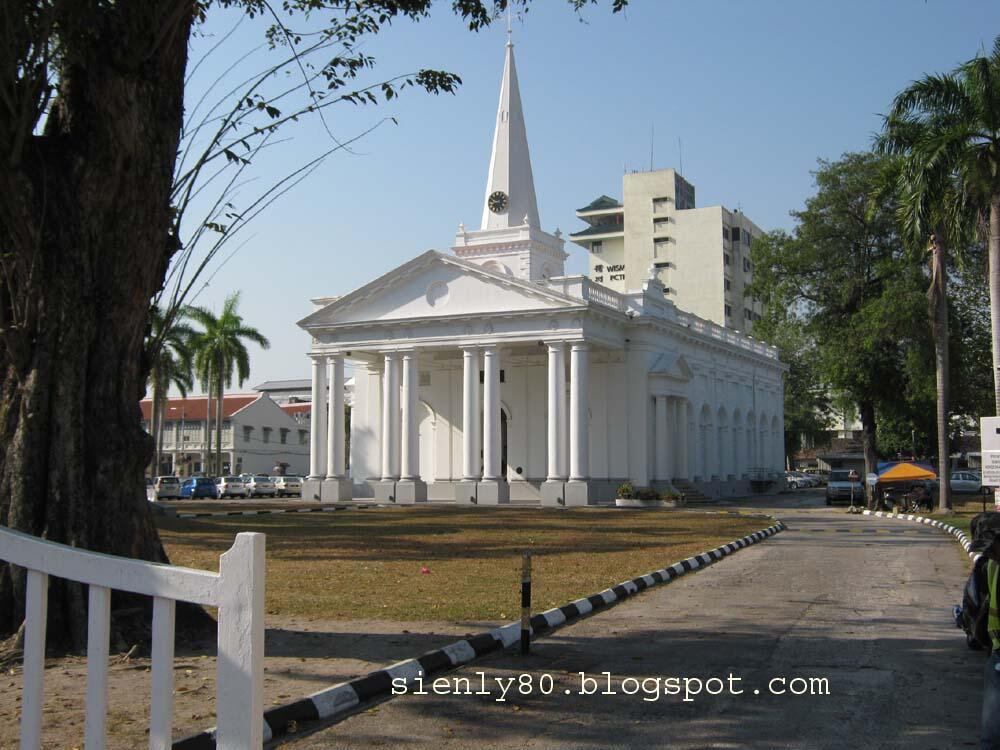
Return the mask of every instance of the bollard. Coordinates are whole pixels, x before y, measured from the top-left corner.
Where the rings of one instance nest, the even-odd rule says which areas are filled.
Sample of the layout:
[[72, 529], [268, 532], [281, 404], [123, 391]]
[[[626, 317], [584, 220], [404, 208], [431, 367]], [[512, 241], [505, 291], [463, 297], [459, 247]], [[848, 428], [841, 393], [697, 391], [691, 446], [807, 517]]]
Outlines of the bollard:
[[529, 655], [530, 647], [531, 594], [531, 553], [528, 549], [523, 552], [521, 586], [521, 655]]

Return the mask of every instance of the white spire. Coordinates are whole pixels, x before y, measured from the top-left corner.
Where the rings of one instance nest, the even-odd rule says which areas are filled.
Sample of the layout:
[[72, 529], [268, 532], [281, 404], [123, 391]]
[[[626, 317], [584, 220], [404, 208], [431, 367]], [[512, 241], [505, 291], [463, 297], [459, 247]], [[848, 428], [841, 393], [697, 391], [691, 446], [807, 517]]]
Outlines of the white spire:
[[481, 224], [481, 230], [500, 229], [522, 225], [524, 218], [530, 226], [539, 227], [539, 220], [528, 146], [513, 53], [509, 27], [506, 47], [504, 68]]

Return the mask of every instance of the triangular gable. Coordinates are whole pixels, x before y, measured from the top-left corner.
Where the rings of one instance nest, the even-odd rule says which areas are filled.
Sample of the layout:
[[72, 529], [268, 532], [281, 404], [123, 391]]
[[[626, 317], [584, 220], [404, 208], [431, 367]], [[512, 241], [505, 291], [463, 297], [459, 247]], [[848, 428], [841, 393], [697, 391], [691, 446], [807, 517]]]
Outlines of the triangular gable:
[[469, 315], [564, 308], [585, 303], [536, 284], [487, 270], [476, 264], [434, 251], [428, 251], [362, 287], [330, 303], [299, 322], [299, 326], [305, 328], [388, 320]]
[[678, 380], [684, 381], [688, 381], [693, 377], [693, 372], [683, 356], [677, 353], [671, 352], [659, 354], [653, 362], [650, 368], [649, 373], [653, 375], [661, 375]]

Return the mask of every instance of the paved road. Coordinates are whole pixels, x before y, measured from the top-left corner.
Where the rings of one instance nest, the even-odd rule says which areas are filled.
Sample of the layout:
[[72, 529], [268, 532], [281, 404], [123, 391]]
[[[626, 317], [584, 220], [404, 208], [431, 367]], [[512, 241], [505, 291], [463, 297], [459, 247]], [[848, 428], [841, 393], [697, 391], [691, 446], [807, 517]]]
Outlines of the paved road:
[[[515, 695], [516, 684], [499, 703], [501, 691], [494, 681], [488, 695], [404, 696], [283, 745], [298, 750], [309, 748], [609, 748], [657, 747], [681, 750], [711, 748], [877, 748], [940, 749], [977, 746], [982, 655], [968, 650], [950, 618], [969, 565], [959, 546], [947, 534], [903, 522], [863, 519], [823, 507], [819, 494], [796, 493], [775, 511], [789, 526], [788, 531], [710, 567], [540, 640], [527, 659], [508, 652], [449, 674], [449, 680], [466, 676], [475, 687], [482, 671], [488, 680], [530, 675], [536, 692], [529, 696]], [[650, 677], [721, 678], [720, 695], [661, 695]], [[771, 695], [768, 688], [804, 689], [795, 677], [827, 679], [829, 695]], [[606, 671], [617, 695], [579, 695], [581, 671], [607, 685]], [[553, 676], [551, 695], [543, 695], [537, 689], [543, 674]], [[657, 701], [643, 701], [645, 687]], [[812, 690], [821, 692], [825, 684], [813, 681]], [[622, 688], [641, 691], [629, 697]]]

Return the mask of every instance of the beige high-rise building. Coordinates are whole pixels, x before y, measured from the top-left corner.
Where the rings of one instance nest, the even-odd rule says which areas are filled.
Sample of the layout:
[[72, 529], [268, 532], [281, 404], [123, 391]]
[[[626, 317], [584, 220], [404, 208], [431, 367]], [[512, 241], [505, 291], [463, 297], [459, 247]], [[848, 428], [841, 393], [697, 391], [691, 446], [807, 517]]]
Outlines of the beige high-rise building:
[[621, 292], [636, 291], [654, 273], [664, 285], [666, 297], [681, 309], [729, 328], [749, 333], [762, 312], [760, 303], [743, 295], [752, 277], [751, 242], [763, 232], [740, 211], [731, 211], [720, 205], [696, 208], [695, 188], [672, 168], [654, 171], [626, 173], [623, 177], [623, 201], [603, 195], [577, 211], [577, 216], [588, 224], [587, 228], [570, 235], [570, 239], [589, 252], [589, 278]]

